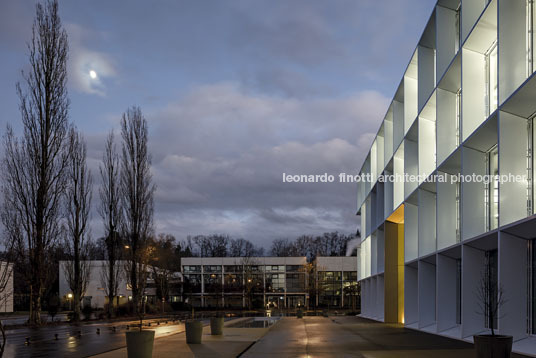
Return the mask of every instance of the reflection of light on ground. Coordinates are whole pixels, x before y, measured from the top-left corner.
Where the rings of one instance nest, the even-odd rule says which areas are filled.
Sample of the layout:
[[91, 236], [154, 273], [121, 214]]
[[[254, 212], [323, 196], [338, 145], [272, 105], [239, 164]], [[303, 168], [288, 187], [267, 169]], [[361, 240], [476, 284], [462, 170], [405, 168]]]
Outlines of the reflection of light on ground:
[[171, 326], [158, 326], [154, 328], [151, 328], [151, 330], [155, 331], [155, 337], [164, 336], [176, 333], [181, 332], [185, 329], [182, 325], [173, 325]]

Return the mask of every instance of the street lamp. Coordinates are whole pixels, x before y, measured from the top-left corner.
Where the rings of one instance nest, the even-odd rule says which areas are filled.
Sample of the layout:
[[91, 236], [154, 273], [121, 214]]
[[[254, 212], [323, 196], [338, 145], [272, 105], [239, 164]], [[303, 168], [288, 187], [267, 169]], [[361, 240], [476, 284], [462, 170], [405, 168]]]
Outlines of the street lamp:
[[67, 297], [68, 297], [69, 304], [69, 308], [72, 312], [72, 301], [73, 295], [72, 293], [68, 293]]

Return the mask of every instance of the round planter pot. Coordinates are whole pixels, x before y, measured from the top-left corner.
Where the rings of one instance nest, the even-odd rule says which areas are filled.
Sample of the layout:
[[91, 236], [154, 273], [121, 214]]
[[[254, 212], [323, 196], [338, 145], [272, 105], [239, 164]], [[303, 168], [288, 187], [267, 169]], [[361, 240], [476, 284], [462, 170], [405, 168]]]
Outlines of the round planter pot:
[[198, 321], [186, 321], [185, 325], [186, 333], [186, 343], [191, 344], [201, 344], [202, 338], [203, 326], [202, 322]]
[[132, 331], [126, 332], [127, 354], [128, 358], [151, 358], [153, 350], [155, 331], [148, 331]]
[[302, 310], [298, 310], [297, 313], [297, 318], [303, 318], [303, 312]]
[[511, 354], [513, 338], [512, 336], [500, 335], [474, 335], [474, 343], [478, 358], [510, 358]]
[[211, 335], [222, 335], [223, 333], [224, 322], [224, 318], [222, 317], [213, 317], [210, 319]]

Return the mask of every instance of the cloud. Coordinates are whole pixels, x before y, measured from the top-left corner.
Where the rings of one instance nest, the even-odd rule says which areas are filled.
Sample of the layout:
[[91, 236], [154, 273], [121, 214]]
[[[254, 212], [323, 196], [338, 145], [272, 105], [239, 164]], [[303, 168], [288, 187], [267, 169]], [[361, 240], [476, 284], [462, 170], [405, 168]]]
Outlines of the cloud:
[[293, 99], [247, 93], [238, 84], [221, 83], [208, 86], [200, 86], [168, 105], [164, 110], [145, 113], [151, 129], [150, 146], [153, 157], [153, 175], [158, 188], [156, 194], [156, 212], [158, 230], [172, 232], [181, 237], [191, 234], [221, 232], [246, 237], [261, 244], [270, 238], [336, 230], [349, 233], [354, 232], [356, 227], [354, 200], [355, 186], [351, 184], [302, 184], [282, 182], [282, 174], [322, 174], [355, 173], [370, 145], [379, 122], [388, 105], [388, 99], [375, 92], [365, 91], [340, 99]]
[[[102, 96], [106, 96], [106, 81], [116, 76], [117, 74], [113, 61], [107, 53], [89, 49], [85, 44], [98, 35], [91, 31], [79, 25], [70, 23], [65, 26], [69, 35], [70, 53], [69, 63], [70, 85], [77, 91], [84, 93]], [[96, 76], [92, 77], [92, 71]]]

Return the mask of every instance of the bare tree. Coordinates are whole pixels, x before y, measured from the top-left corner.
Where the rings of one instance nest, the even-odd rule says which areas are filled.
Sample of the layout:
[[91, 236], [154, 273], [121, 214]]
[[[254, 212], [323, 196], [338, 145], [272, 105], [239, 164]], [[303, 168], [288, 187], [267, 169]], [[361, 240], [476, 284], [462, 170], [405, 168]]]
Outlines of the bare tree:
[[120, 272], [118, 261], [120, 260], [122, 251], [121, 239], [119, 232], [121, 226], [122, 212], [121, 210], [119, 173], [120, 169], [119, 156], [116, 150], [113, 131], [111, 131], [107, 138], [104, 155], [103, 156], [103, 162], [100, 167], [101, 185], [99, 189], [100, 204], [98, 211], [104, 222], [105, 232], [104, 242], [105, 250], [106, 270], [103, 272], [105, 277], [101, 278], [107, 294], [108, 300], [107, 314], [110, 319], [113, 315], [113, 303], [118, 291], [118, 283]]
[[481, 314], [485, 319], [488, 327], [491, 331], [491, 336], [495, 335], [496, 322], [500, 308], [506, 303], [503, 287], [497, 281], [495, 266], [491, 262], [491, 256], [489, 250], [486, 254], [486, 261], [477, 287], [476, 294], [478, 309], [477, 313]]
[[152, 275], [156, 288], [156, 296], [161, 300], [162, 306], [162, 313], [164, 313], [165, 307], [165, 303], [169, 298], [172, 292], [175, 279], [175, 272], [180, 271], [180, 263], [177, 259], [175, 248], [175, 237], [168, 234], [159, 234], [153, 243], [155, 249], [151, 258], [151, 267]]
[[199, 256], [206, 257], [226, 257], [228, 252], [227, 248], [229, 244], [230, 240], [229, 236], [225, 235], [216, 234], [208, 236], [200, 235], [195, 236], [189, 239], [197, 248]]
[[147, 123], [139, 107], [132, 107], [124, 113], [121, 121], [122, 149], [120, 180], [120, 189], [123, 214], [122, 231], [125, 242], [128, 247], [127, 253], [128, 261], [128, 279], [131, 287], [135, 311], [138, 315], [142, 313], [142, 304], [148, 271], [147, 266], [150, 255], [148, 244], [153, 230], [153, 199], [155, 188], [152, 182], [152, 176], [150, 171], [151, 159], [148, 150], [148, 130]]
[[288, 239], [275, 239], [272, 243], [270, 249], [270, 254], [273, 256], [279, 257], [290, 256], [291, 247], [292, 245], [289, 241]]
[[[17, 212], [10, 207], [4, 202], [0, 214], [1, 220], [4, 226], [4, 234], [1, 240], [1, 244], [5, 250], [0, 259], [0, 306], [6, 306], [9, 298], [13, 296], [14, 291], [13, 278], [14, 271], [13, 271], [15, 256], [14, 246], [19, 240], [22, 234], [21, 230], [20, 217], [17, 216]], [[0, 332], [2, 336], [2, 341], [0, 345], [0, 357], [4, 356], [3, 355], [7, 339], [5, 329], [0, 319]]]
[[92, 196], [92, 177], [86, 163], [87, 151], [83, 136], [73, 128], [69, 134], [69, 157], [67, 174], [68, 182], [65, 197], [66, 216], [67, 220], [64, 244], [68, 258], [63, 267], [68, 284], [73, 294], [73, 321], [79, 321], [81, 310], [81, 301], [86, 291], [90, 273], [89, 248], [89, 222]]
[[247, 301], [247, 307], [250, 311], [252, 308], [253, 298], [256, 292], [263, 292], [264, 288], [263, 285], [262, 274], [259, 270], [259, 263], [257, 259], [251, 256], [242, 257], [240, 264], [243, 266], [243, 279], [244, 295]]
[[262, 256], [263, 248], [256, 247], [255, 245], [248, 240], [241, 238], [236, 239], [230, 239], [229, 243], [229, 247], [227, 252], [230, 257], [241, 257]]
[[47, 284], [50, 249], [60, 235], [60, 227], [58, 223], [61, 212], [60, 203], [65, 190], [68, 156], [66, 142], [70, 125], [68, 119], [69, 101], [67, 95], [67, 70], [66, 66], [68, 50], [67, 35], [62, 26], [58, 12], [58, 1], [47, 1], [45, 5], [37, 4], [31, 42], [28, 44], [30, 68], [28, 73], [23, 74], [26, 89], [17, 84], [23, 128], [23, 136], [18, 140], [9, 124], [4, 139], [4, 162], [3, 168], [5, 205], [9, 205], [20, 219], [21, 229], [16, 244], [17, 251], [24, 256], [25, 265], [29, 272], [27, 278], [30, 291], [30, 312], [29, 323], [40, 324], [41, 301]]

